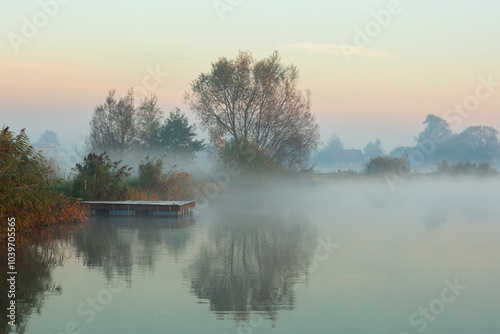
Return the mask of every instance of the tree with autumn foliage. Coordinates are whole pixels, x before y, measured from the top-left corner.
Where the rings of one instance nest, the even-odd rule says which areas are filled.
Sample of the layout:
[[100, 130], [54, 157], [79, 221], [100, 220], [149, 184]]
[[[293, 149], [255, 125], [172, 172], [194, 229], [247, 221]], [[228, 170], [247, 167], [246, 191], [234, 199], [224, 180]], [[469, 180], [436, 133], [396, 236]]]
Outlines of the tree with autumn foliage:
[[210, 72], [201, 74], [192, 82], [190, 91], [185, 96], [186, 102], [199, 119], [204, 129], [208, 131], [213, 148], [221, 150], [231, 140], [238, 146], [256, 145], [266, 156], [267, 160], [277, 162], [284, 171], [302, 171], [310, 169], [309, 155], [316, 149], [319, 142], [318, 125], [311, 111], [310, 91], [303, 92], [298, 88], [299, 76], [297, 68], [292, 65], [283, 65], [277, 51], [269, 57], [261, 60], [254, 59], [250, 52], [240, 52], [235, 59], [221, 58], [211, 66]]

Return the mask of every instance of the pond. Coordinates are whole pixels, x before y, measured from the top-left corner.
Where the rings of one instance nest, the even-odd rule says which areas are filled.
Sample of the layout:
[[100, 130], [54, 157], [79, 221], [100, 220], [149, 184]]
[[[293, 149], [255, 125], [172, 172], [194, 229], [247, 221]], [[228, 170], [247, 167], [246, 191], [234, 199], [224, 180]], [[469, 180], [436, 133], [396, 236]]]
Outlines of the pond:
[[[82, 227], [53, 233], [18, 251], [18, 331], [32, 334], [88, 333], [97, 334], [122, 333], [276, 333], [396, 333], [495, 333], [500, 329], [500, 290], [497, 285], [500, 274], [500, 211], [499, 207], [500, 183], [489, 181], [462, 181], [407, 182], [393, 192], [383, 183], [336, 183], [328, 185], [280, 185], [222, 193], [188, 219], [182, 220], [139, 218], [92, 219]], [[2, 283], [2, 299], [5, 294], [6, 284]]]

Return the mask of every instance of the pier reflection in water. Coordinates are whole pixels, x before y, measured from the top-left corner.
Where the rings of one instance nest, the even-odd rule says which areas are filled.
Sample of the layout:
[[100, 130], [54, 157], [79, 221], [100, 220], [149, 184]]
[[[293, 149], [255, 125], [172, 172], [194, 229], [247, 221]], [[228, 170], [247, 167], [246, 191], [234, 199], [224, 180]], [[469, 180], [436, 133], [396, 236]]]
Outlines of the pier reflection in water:
[[186, 219], [142, 218], [129, 218], [125, 217], [105, 219], [94, 218], [83, 228], [74, 233], [73, 242], [77, 257], [81, 257], [85, 266], [102, 270], [109, 282], [116, 276], [123, 278], [130, 284], [134, 264], [143, 271], [147, 270], [154, 271], [156, 262], [160, 253], [165, 249], [170, 256], [177, 258], [186, 251], [188, 241], [192, 235], [188, 227], [195, 224], [194, 218]]

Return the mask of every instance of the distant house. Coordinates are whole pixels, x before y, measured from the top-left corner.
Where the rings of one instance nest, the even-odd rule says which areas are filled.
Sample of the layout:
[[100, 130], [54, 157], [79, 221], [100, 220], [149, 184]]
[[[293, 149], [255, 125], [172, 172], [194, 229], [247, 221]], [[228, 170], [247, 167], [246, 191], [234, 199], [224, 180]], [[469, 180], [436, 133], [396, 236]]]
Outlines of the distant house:
[[360, 163], [364, 163], [364, 159], [363, 154], [361, 150], [353, 149], [348, 150], [344, 149], [339, 151], [339, 153], [336, 158], [337, 158], [337, 161], [345, 163], [355, 163], [353, 164]]
[[319, 168], [323, 171], [352, 170], [360, 170], [364, 168], [365, 160], [362, 151], [357, 149], [337, 149], [322, 155], [321, 158], [316, 161]]
[[55, 144], [47, 143], [34, 143], [32, 145], [36, 152], [41, 151], [44, 156], [48, 159], [51, 158], [55, 158], [55, 157], [57, 153], [57, 148]]

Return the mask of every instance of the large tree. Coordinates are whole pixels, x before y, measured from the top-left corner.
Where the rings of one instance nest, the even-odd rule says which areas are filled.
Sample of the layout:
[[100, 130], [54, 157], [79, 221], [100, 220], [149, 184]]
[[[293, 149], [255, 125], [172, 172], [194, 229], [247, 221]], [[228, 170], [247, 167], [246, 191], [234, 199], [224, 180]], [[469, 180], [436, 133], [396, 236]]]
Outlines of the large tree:
[[452, 134], [449, 123], [445, 120], [439, 117], [429, 113], [426, 117], [423, 123], [426, 127], [415, 139], [418, 145], [426, 145], [430, 141], [437, 143], [442, 143], [447, 141], [451, 138]]
[[142, 147], [150, 147], [153, 143], [156, 132], [159, 127], [162, 115], [161, 111], [157, 105], [157, 99], [156, 95], [142, 99], [137, 107], [134, 102], [134, 92], [131, 88], [125, 97], [117, 98], [115, 90], [111, 90], [103, 103], [96, 106], [90, 122], [91, 132], [87, 139], [89, 151], [99, 154], [106, 151], [121, 158], [127, 153], [135, 149]]
[[455, 146], [453, 142], [453, 135], [449, 124], [446, 120], [432, 114], [428, 114], [423, 123], [426, 127], [415, 138], [416, 146], [412, 147], [399, 147], [390, 152], [390, 157], [404, 158], [414, 162], [415, 167], [434, 166], [436, 162], [439, 162], [445, 160], [453, 160], [460, 148]]
[[155, 143], [158, 130], [160, 128], [163, 115], [163, 113], [159, 107], [157, 97], [154, 93], [151, 97], [143, 99], [138, 109], [137, 114], [137, 118], [138, 136], [142, 146], [151, 146]]
[[460, 154], [459, 159], [464, 160], [466, 159], [477, 162], [493, 162], [500, 157], [500, 143], [497, 136], [499, 131], [489, 126], [472, 126], [467, 128], [461, 133], [453, 136], [452, 142], [455, 146], [460, 147]]
[[103, 103], [96, 106], [90, 122], [91, 131], [87, 141], [90, 151], [100, 153], [107, 151], [111, 153], [115, 153], [121, 156], [138, 144], [136, 124], [136, 112], [134, 104], [134, 95], [133, 90], [129, 90], [127, 95], [119, 99], [115, 98], [116, 90], [111, 90]]
[[271, 57], [256, 61], [249, 52], [240, 52], [235, 59], [221, 58], [213, 64], [210, 72], [202, 74], [192, 82], [190, 92], [186, 93], [186, 101], [192, 110], [196, 113], [204, 128], [209, 132], [211, 141], [215, 148], [221, 148], [231, 140], [237, 143], [253, 143], [268, 156], [270, 160], [278, 162], [284, 170], [299, 171], [309, 168], [309, 155], [316, 148], [319, 141], [318, 126], [311, 112], [310, 91], [304, 93], [297, 88], [299, 77], [297, 68], [293, 65], [287, 66], [283, 65], [277, 52], [272, 53]]

